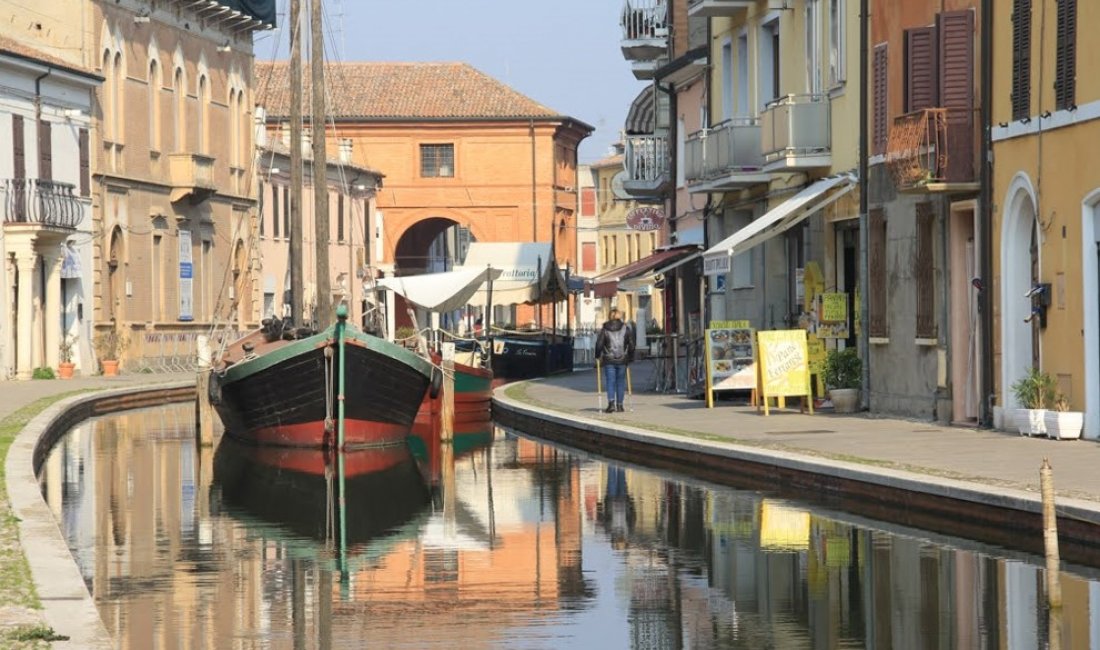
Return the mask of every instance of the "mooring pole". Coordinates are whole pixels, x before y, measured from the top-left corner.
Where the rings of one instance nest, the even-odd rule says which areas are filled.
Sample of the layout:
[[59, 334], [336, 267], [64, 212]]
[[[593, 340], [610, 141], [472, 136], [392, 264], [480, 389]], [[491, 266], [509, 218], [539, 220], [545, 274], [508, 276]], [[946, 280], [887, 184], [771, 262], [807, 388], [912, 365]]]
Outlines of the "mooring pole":
[[1040, 470], [1040, 474], [1046, 567], [1047, 598], [1049, 607], [1059, 609], [1062, 605], [1062, 599], [1060, 585], [1060, 564], [1058, 544], [1057, 521], [1052, 472], [1052, 468], [1048, 459], [1044, 457]]
[[214, 410], [210, 400], [211, 362], [211, 355], [208, 337], [200, 334], [197, 339], [198, 354], [196, 392], [196, 441], [199, 447], [209, 447], [214, 445]]
[[443, 382], [442, 388], [441, 431], [441, 442], [448, 443], [453, 442], [454, 432], [455, 408], [454, 402], [455, 378], [454, 372], [455, 356], [455, 345], [453, 341], [443, 343], [441, 347]]

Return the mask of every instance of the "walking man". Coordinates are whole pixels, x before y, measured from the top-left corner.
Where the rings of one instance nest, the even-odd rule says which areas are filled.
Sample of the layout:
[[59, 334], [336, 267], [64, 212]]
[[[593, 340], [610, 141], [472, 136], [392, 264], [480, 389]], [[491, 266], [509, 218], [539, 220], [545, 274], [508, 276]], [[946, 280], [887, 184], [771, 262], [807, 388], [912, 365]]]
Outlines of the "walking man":
[[596, 346], [596, 353], [601, 362], [604, 381], [607, 387], [608, 405], [605, 412], [624, 411], [624, 397], [626, 386], [626, 372], [627, 366], [633, 358], [635, 350], [635, 336], [632, 328], [621, 320], [621, 312], [614, 307], [610, 312], [609, 318], [603, 325], [598, 335]]

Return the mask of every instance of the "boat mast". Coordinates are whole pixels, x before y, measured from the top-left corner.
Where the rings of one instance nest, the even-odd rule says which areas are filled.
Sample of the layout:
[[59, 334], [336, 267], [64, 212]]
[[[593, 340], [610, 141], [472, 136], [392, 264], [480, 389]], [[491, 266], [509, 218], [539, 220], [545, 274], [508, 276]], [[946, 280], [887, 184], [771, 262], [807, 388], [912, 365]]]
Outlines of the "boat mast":
[[304, 326], [303, 231], [301, 214], [302, 202], [302, 116], [301, 112], [302, 96], [301, 33], [300, 0], [291, 0], [290, 13], [290, 39], [291, 45], [290, 78], [291, 103], [290, 110], [290, 206], [290, 250], [291, 316], [293, 324], [297, 327]]
[[316, 250], [315, 254], [316, 268], [316, 315], [319, 323], [328, 323], [332, 318], [332, 297], [329, 264], [329, 251], [330, 233], [325, 126], [326, 119], [325, 100], [324, 43], [322, 25], [322, 0], [312, 0], [310, 16], [311, 32], [311, 59], [312, 105], [311, 118], [313, 170], [314, 220], [316, 232]]

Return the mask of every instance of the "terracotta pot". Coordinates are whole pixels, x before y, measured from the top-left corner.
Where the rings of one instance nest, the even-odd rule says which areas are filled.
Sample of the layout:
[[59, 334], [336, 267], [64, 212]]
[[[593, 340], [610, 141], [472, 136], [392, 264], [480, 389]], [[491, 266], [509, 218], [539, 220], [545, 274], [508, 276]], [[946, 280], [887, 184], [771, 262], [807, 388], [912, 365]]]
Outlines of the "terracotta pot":
[[833, 404], [835, 413], [856, 413], [859, 409], [860, 389], [856, 388], [834, 389], [829, 390], [830, 398]]
[[60, 379], [71, 379], [74, 374], [75, 364], [71, 362], [61, 362], [58, 366], [58, 375]]
[[103, 376], [118, 376], [119, 361], [117, 360], [100, 360], [103, 368]]

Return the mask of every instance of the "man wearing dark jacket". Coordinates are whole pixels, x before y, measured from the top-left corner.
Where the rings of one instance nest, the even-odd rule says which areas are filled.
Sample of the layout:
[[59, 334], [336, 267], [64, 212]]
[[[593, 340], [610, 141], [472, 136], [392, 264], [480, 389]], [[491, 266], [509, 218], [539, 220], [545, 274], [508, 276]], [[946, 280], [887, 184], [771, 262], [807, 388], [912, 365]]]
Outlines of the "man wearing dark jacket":
[[624, 411], [624, 397], [626, 386], [626, 367], [633, 360], [635, 349], [635, 339], [633, 328], [623, 322], [621, 318], [621, 312], [614, 308], [610, 312], [609, 319], [603, 325], [596, 340], [596, 354], [602, 365], [603, 378], [607, 388], [608, 404], [605, 412]]

